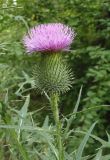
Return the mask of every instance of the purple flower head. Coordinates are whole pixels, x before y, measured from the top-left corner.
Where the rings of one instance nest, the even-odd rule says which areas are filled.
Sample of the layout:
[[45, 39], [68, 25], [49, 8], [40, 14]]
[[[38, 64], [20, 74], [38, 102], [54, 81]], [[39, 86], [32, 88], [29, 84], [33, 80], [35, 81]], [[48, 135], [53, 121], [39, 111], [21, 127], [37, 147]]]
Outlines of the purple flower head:
[[73, 40], [75, 35], [73, 30], [69, 27], [63, 24], [59, 23], [50, 23], [48, 24], [42, 24], [37, 26], [33, 28], [29, 31], [28, 35], [25, 36], [23, 40], [24, 42], [24, 44], [28, 53], [37, 52], [37, 51], [44, 52], [55, 52], [68, 49], [71, 44]]

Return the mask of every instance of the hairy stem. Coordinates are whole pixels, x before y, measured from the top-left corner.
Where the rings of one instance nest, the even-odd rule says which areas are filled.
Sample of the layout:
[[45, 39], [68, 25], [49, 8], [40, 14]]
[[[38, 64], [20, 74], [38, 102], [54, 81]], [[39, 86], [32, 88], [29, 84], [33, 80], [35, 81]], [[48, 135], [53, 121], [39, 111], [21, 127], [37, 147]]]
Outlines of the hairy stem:
[[51, 104], [51, 107], [53, 114], [56, 127], [56, 135], [57, 145], [59, 153], [59, 160], [64, 160], [63, 144], [62, 142], [61, 129], [61, 123], [59, 118], [59, 114], [58, 105], [59, 98], [57, 93], [53, 93], [52, 95], [51, 93], [51, 102], [50, 100]]

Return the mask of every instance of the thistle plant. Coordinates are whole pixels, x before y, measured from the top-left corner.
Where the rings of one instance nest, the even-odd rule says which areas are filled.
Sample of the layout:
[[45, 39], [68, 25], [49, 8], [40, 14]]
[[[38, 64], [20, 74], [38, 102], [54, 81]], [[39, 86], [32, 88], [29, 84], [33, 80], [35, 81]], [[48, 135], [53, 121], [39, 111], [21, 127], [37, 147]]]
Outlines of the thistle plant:
[[33, 72], [34, 73], [34, 77], [37, 90], [38, 90], [42, 93], [46, 93], [48, 96], [55, 123], [56, 129], [56, 141], [57, 147], [59, 151], [59, 160], [64, 160], [64, 150], [62, 140], [62, 129], [61, 122], [59, 116], [59, 107], [58, 109], [59, 98], [60, 94], [67, 92], [71, 87], [72, 86], [73, 76], [63, 55], [64, 53], [62, 52], [67, 52], [74, 38], [75, 34], [73, 30], [69, 27], [63, 24], [59, 23], [54, 23], [50, 24], [45, 24], [39, 25], [31, 29], [30, 30], [23, 40], [28, 54], [32, 54], [34, 52], [39, 52], [40, 54], [40, 59], [38, 63], [36, 65]]

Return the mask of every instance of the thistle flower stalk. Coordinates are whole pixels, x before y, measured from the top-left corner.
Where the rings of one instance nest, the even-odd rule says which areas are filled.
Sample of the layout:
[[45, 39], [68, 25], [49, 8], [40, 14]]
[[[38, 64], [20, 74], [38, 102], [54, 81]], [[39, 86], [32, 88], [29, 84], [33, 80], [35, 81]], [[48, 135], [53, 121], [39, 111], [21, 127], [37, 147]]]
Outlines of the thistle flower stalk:
[[59, 151], [59, 160], [64, 160], [64, 150], [62, 140], [62, 135], [61, 130], [62, 132], [61, 127], [61, 123], [59, 117], [59, 111], [58, 107], [59, 97], [57, 93], [55, 93], [51, 94], [50, 98], [51, 96], [51, 102], [50, 100], [51, 106], [51, 107], [53, 114], [56, 127], [56, 135], [57, 143], [57, 147]]

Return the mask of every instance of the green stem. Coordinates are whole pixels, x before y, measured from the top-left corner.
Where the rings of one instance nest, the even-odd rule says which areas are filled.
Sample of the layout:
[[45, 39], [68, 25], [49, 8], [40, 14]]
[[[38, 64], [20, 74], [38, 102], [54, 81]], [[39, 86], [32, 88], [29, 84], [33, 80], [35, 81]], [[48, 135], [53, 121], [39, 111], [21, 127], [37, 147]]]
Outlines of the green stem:
[[59, 117], [59, 112], [58, 105], [59, 97], [57, 93], [53, 93], [52, 95], [51, 93], [51, 102], [50, 100], [51, 104], [51, 108], [53, 113], [54, 119], [56, 126], [56, 135], [57, 145], [59, 153], [59, 160], [64, 160], [63, 143], [62, 145], [61, 127], [61, 123]]

